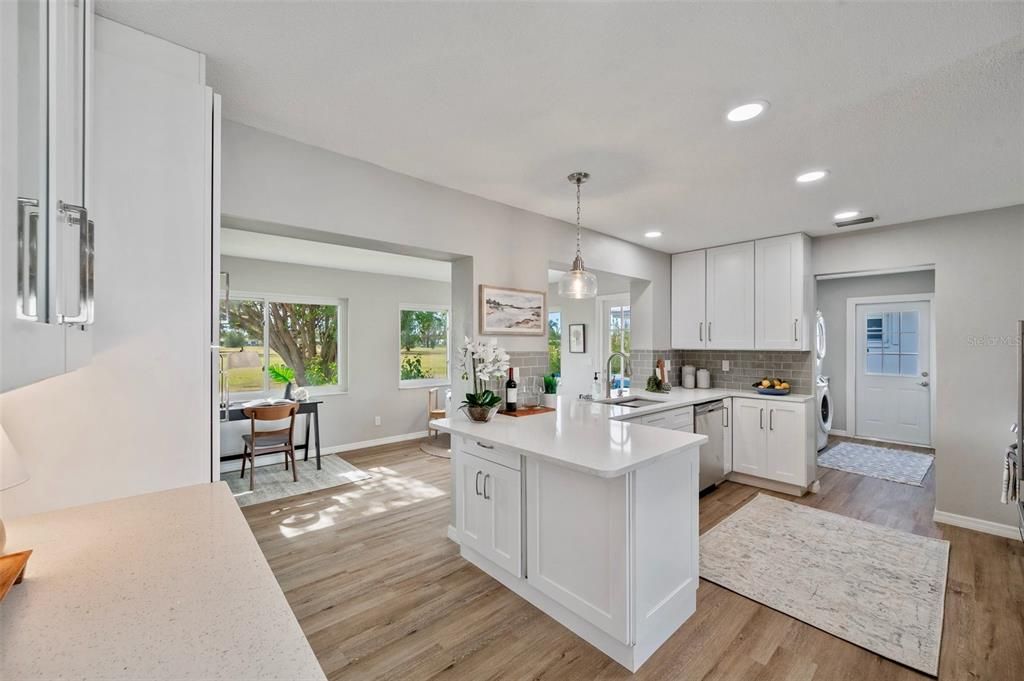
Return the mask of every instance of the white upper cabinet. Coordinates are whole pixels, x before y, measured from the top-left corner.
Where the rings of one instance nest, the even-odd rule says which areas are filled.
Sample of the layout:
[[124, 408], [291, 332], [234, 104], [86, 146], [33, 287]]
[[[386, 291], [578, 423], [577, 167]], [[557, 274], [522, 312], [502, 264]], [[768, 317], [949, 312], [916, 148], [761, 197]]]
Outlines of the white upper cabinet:
[[706, 276], [705, 250], [672, 255], [671, 293], [672, 314], [671, 321], [672, 347], [682, 349], [704, 348], [706, 344]]
[[0, 287], [0, 331], [5, 339], [0, 366], [0, 392], [67, 372], [89, 361], [91, 354], [93, 263], [92, 227], [88, 215], [90, 198], [88, 153], [91, 142], [91, 81], [93, 5], [91, 0], [22, 1], [2, 3], [0, 86], [5, 95], [0, 114], [0, 144], [4, 159], [0, 190], [0, 251], [4, 257]]
[[754, 243], [755, 265], [755, 348], [763, 350], [811, 350], [810, 330], [813, 313], [812, 306], [813, 300], [810, 267], [810, 239], [804, 234], [793, 234], [767, 239], [758, 240]]
[[712, 349], [731, 349], [746, 350], [754, 348], [754, 244], [750, 241], [706, 250], [706, 294], [707, 322], [705, 330], [707, 340], [706, 347]]

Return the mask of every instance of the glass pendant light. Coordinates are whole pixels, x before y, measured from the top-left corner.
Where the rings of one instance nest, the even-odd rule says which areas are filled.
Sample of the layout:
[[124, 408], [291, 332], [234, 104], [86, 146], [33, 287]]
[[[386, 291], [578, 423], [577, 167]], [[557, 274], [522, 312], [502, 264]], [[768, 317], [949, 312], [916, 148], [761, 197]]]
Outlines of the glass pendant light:
[[596, 297], [598, 288], [597, 278], [594, 274], [585, 270], [581, 252], [581, 185], [589, 179], [590, 175], [586, 172], [578, 171], [569, 175], [567, 180], [576, 185], [577, 211], [577, 228], [576, 253], [571, 270], [563, 275], [559, 281], [558, 291], [560, 296], [575, 299], [586, 299]]

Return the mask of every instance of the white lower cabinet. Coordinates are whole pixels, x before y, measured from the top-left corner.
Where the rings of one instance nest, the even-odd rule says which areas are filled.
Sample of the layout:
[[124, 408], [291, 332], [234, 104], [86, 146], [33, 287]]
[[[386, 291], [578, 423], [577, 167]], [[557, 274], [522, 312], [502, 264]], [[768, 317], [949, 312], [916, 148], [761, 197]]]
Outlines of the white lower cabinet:
[[809, 411], [808, 402], [745, 398], [733, 398], [732, 459], [734, 472], [803, 488], [808, 487], [816, 479], [816, 467], [813, 429], [815, 425]]
[[581, 474], [562, 466], [533, 461], [527, 461], [527, 500], [528, 582], [545, 595], [623, 643], [631, 643], [628, 614], [629, 606], [629, 555], [627, 476], [607, 478]]
[[517, 577], [522, 577], [522, 481], [520, 472], [466, 452], [456, 449], [456, 527], [460, 543], [473, 549], [485, 558]]

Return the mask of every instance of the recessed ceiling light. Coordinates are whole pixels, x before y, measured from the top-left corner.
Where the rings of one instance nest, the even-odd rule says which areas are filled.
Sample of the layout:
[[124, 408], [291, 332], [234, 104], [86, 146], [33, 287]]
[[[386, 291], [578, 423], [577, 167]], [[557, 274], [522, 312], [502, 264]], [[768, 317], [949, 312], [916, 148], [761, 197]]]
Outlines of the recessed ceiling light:
[[660, 231], [648, 231], [643, 235], [647, 238], [658, 238], [662, 236], [662, 232]]
[[798, 183], [810, 183], [822, 180], [829, 174], [829, 170], [814, 170], [802, 173], [795, 178]]
[[762, 101], [757, 101], [741, 105], [729, 111], [727, 115], [728, 120], [734, 122], [741, 122], [750, 120], [762, 114], [768, 107], [768, 102]]
[[845, 220], [855, 218], [860, 215], [860, 211], [854, 210], [848, 210], [839, 212], [834, 215], [834, 220]]

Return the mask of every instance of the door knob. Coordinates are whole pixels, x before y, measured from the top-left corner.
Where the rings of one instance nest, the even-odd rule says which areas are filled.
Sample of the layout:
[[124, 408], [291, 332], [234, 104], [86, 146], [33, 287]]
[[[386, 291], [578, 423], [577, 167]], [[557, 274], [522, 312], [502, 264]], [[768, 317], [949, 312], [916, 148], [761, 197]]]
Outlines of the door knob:
[[926, 380], [920, 382], [917, 384], [923, 387], [928, 387], [930, 384], [930, 382]]

